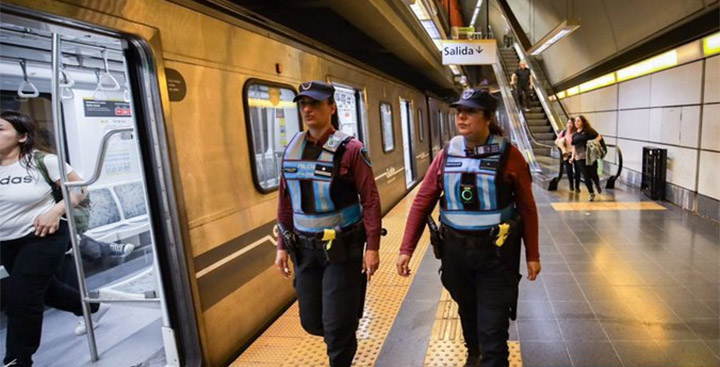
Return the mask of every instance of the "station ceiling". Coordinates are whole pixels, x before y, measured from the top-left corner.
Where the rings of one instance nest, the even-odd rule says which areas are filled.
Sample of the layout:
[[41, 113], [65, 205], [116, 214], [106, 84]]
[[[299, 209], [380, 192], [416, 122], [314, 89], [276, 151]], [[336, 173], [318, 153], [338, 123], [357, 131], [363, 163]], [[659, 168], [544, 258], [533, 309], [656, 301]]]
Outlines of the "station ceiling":
[[457, 89], [451, 72], [442, 65], [439, 53], [413, 16], [410, 8], [400, 1], [372, 0], [307, 0], [303, 1], [281, 0], [232, 0], [233, 3], [300, 33], [400, 80], [424, 90], [430, 91], [440, 96], [457, 94]]

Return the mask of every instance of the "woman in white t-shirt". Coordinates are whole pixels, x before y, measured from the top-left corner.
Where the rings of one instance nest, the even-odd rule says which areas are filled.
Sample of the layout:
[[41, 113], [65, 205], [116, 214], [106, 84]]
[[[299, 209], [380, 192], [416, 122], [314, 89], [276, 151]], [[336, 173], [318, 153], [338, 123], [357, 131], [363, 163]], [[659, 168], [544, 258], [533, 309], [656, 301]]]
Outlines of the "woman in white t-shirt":
[[[2, 307], [8, 316], [5, 363], [19, 367], [32, 366], [32, 357], [40, 343], [44, 304], [82, 316], [81, 298], [77, 290], [60, 282], [55, 275], [62, 262], [70, 240], [68, 226], [64, 216], [66, 207], [64, 200], [56, 202], [53, 196], [53, 189], [38, 167], [35, 146], [35, 125], [30, 117], [15, 111], [0, 112], [0, 262], [10, 276], [2, 279]], [[60, 183], [59, 161], [57, 155], [45, 154], [42, 158], [49, 178], [56, 185]], [[73, 207], [85, 197], [86, 191], [70, 193]], [[82, 179], [66, 164], [69, 181], [78, 181]], [[93, 320], [105, 312], [98, 312], [99, 304], [92, 304]]]

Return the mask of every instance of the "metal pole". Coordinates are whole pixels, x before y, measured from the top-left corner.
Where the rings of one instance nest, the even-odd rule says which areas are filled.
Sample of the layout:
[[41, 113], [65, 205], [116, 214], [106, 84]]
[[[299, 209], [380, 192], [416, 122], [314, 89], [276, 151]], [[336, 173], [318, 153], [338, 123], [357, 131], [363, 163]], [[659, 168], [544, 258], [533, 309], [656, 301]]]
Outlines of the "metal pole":
[[66, 148], [65, 143], [65, 133], [61, 113], [60, 83], [59, 78], [61, 59], [61, 39], [59, 34], [53, 32], [52, 37], [52, 76], [51, 80], [52, 96], [52, 104], [53, 122], [55, 130], [55, 138], [57, 150], [58, 164], [61, 181], [61, 188], [65, 204], [66, 212], [66, 216], [70, 233], [73, 255], [77, 273], [79, 289], [84, 319], [87, 333], [87, 337], [91, 358], [93, 362], [99, 360], [98, 356], [96, 343], [89, 304], [85, 300], [87, 297], [87, 289], [79, 246], [77, 239], [77, 232], [72, 213], [73, 206], [69, 196], [70, 190], [65, 184], [67, 181], [67, 171], [65, 165], [66, 160], [65, 157]]

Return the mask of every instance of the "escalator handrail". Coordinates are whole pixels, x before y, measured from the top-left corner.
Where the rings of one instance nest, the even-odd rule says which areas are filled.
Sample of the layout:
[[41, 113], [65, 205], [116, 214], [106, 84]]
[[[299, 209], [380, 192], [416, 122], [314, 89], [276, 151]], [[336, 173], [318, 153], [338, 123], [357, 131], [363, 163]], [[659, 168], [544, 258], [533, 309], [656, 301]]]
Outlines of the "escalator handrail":
[[[536, 145], [552, 149], [555, 146], [542, 143], [536, 140], [532, 132], [529, 128], [529, 125], [523, 113], [517, 113], [521, 120], [522, 124], [521, 124], [526, 131], [527, 134], [530, 138]], [[498, 49], [498, 58], [503, 70], [508, 70], [501, 55]], [[498, 41], [500, 40], [495, 40]]]
[[[540, 82], [536, 86], [536, 92], [544, 109], [552, 127], [556, 135], [563, 129], [564, 125], [561, 121], [560, 117], [550, 103], [547, 93], [547, 91], [551, 91], [557, 98], [556, 92], [548, 80], [543, 70], [534, 58], [528, 57], [523, 46], [517, 42], [514, 42], [514, 47], [521, 59], [526, 61], [536, 80]], [[508, 13], [507, 9], [501, 4], [499, 0], [495, 0], [498, 7], [507, 21], [507, 25], [512, 32], [515, 40], [523, 40], [528, 41], [526, 36], [522, 29], [518, 30], [521, 26], [512, 12]], [[565, 115], [565, 121], [569, 116], [563, 105], [558, 101], [560, 107]], [[542, 88], [537, 87], [540, 83]]]
[[[512, 113], [512, 111], [520, 111], [516, 103], [504, 73], [505, 70], [502, 61], [499, 63], [494, 63], [493, 68], [502, 97], [510, 119], [510, 123], [512, 128], [510, 132], [515, 136], [515, 140], [519, 143], [518, 147], [527, 151], [531, 156], [527, 157], [528, 163], [533, 171], [538, 172], [542, 171], [535, 157], [534, 151], [530, 141], [535, 141], [530, 133], [529, 129], [522, 113]], [[500, 48], [498, 48], [496, 57], [501, 60]], [[519, 135], [521, 132], [522, 136]], [[530, 146], [525, 145], [530, 144]]]

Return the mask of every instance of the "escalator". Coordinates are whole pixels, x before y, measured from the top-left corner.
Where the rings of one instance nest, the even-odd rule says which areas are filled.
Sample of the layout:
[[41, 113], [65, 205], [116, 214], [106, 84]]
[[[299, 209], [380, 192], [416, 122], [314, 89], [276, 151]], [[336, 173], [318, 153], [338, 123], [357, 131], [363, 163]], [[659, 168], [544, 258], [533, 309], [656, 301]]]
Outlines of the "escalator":
[[[518, 111], [523, 114], [532, 138], [531, 143], [538, 164], [543, 167], [552, 170], [554, 169], [556, 159], [552, 155], [556, 134], [537, 96], [539, 94], [534, 92], [529, 104], [529, 111]], [[500, 48], [500, 58], [504, 71], [507, 80], [510, 81], [515, 70], [519, 69], [519, 63], [520, 59], [515, 48]], [[517, 93], [513, 92], [514, 97], [519, 104]]]

